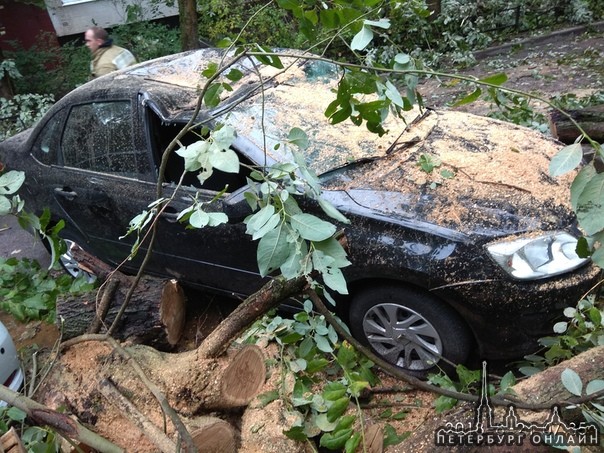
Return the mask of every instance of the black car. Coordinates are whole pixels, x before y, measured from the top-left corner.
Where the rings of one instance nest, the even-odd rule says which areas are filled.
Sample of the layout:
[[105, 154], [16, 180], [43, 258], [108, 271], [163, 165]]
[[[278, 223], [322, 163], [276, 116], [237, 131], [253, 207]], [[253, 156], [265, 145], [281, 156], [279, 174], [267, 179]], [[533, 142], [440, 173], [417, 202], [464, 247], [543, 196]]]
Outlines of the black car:
[[[394, 365], [422, 374], [447, 361], [460, 364], [472, 355], [492, 359], [515, 358], [534, 351], [539, 337], [551, 334], [552, 325], [565, 306], [574, 305], [601, 276], [594, 264], [574, 254], [579, 232], [568, 199], [571, 176], [555, 179], [548, 175], [548, 162], [561, 146], [535, 131], [491, 119], [453, 111], [415, 110], [405, 112], [406, 120], [390, 117], [382, 137], [345, 122], [330, 126], [323, 113], [334, 97], [332, 90], [340, 74], [334, 65], [303, 59], [291, 59], [289, 69], [281, 71], [249, 59], [237, 63], [243, 76], [217, 107], [200, 110], [196, 120], [211, 128], [218, 123], [235, 127], [238, 135], [231, 147], [242, 164], [238, 174], [217, 171], [201, 185], [195, 175], [186, 175], [181, 188], [176, 188], [183, 171], [183, 158], [172, 152], [165, 171], [164, 196], [177, 195], [162, 215], [148, 273], [178, 278], [182, 283], [228, 294], [247, 295], [263, 285], [256, 260], [256, 244], [245, 232], [244, 217], [251, 212], [244, 197], [252, 170], [293, 159], [284, 143], [292, 126], [302, 128], [311, 139], [304, 158], [321, 179], [323, 195], [352, 222], [339, 225], [345, 232], [351, 265], [343, 269], [350, 294], [338, 296], [337, 309], [356, 337]], [[131, 220], [155, 201], [161, 154], [194, 113], [203, 69], [225, 57], [221, 50], [203, 49], [146, 62], [89, 82], [63, 97], [34, 128], [0, 143], [0, 160], [10, 169], [26, 171], [26, 182], [20, 193], [29, 209], [37, 212], [48, 206], [56, 219], [65, 219], [64, 239], [77, 244], [114, 266], [129, 255], [133, 238], [123, 238]], [[200, 230], [185, 229], [176, 219], [194, 197], [229, 215], [229, 223]], [[199, 139], [191, 133], [179, 140], [182, 147]], [[135, 270], [142, 253], [124, 266]]]

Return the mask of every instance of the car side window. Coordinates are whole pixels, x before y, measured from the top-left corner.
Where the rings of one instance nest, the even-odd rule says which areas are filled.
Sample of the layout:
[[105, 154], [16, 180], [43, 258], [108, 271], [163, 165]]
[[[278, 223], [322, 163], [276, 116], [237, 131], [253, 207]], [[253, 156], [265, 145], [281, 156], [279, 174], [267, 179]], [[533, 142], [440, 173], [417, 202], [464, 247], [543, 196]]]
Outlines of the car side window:
[[[247, 185], [247, 178], [250, 174], [253, 163], [235, 149], [233, 149], [238, 155], [241, 164], [239, 173], [227, 173], [215, 168], [211, 177], [201, 183], [197, 176], [198, 172], [184, 172], [184, 159], [174, 151], [170, 152], [164, 175], [164, 182], [177, 184], [182, 179], [182, 185], [218, 192], [226, 189], [227, 194]], [[168, 145], [184, 126], [184, 124], [162, 122], [155, 113], [150, 110], [147, 113], [147, 119], [150, 135], [151, 146], [159, 168], [159, 164], [162, 155]], [[178, 141], [183, 147], [198, 141], [201, 134], [189, 132]]]
[[45, 125], [38, 136], [32, 148], [32, 152], [35, 158], [44, 164], [49, 165], [56, 164], [57, 162], [59, 145], [61, 133], [61, 127], [63, 123], [64, 115], [62, 111], [53, 116]]
[[77, 105], [71, 108], [66, 124], [61, 145], [64, 165], [77, 168], [132, 177], [143, 174], [147, 171], [147, 157], [144, 151], [137, 150], [134, 144], [132, 107], [130, 101], [111, 101]]

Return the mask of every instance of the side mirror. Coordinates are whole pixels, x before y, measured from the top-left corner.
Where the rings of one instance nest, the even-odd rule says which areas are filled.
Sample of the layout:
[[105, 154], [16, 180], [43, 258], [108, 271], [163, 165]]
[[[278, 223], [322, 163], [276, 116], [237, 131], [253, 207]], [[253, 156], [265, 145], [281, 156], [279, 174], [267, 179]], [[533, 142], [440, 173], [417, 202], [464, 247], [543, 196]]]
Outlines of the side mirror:
[[228, 217], [230, 223], [237, 223], [243, 221], [248, 215], [252, 214], [252, 210], [249, 205], [244, 196], [244, 193], [249, 190], [249, 186], [245, 186], [240, 188], [223, 199], [223, 211]]

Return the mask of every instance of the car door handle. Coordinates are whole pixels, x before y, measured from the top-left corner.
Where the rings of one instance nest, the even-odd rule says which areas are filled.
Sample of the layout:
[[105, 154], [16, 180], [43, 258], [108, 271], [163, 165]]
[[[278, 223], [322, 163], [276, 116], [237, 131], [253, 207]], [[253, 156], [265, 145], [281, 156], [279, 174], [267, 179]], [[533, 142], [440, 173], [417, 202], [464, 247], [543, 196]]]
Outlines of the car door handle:
[[54, 189], [55, 194], [64, 198], [70, 201], [76, 198], [77, 196], [77, 192], [73, 191], [69, 188], [68, 187], [60, 188], [58, 187]]

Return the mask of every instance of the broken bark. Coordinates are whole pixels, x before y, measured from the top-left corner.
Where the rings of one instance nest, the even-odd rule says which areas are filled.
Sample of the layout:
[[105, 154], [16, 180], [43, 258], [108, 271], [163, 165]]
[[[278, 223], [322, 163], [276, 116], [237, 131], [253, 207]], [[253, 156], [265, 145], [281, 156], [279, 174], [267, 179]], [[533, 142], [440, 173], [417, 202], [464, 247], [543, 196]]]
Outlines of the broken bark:
[[[186, 309], [186, 299], [182, 289], [176, 280], [168, 280], [144, 276], [138, 283], [131, 300], [122, 317], [119, 328], [112, 334], [115, 338], [149, 345], [161, 350], [171, 350], [178, 342], [184, 330]], [[78, 295], [65, 294], [57, 298], [57, 322], [63, 330], [63, 339], [69, 339], [87, 333], [106, 332], [116, 317], [133, 282], [132, 278], [121, 273], [115, 272], [103, 262], [81, 250], [76, 251], [72, 249], [72, 253], [87, 271], [95, 275], [100, 279], [110, 279], [101, 287], [100, 298], [96, 291]]]
[[[577, 110], [569, 110], [565, 112], [570, 115], [592, 139], [598, 142], [604, 141], [604, 105], [596, 105]], [[553, 136], [565, 144], [573, 144], [577, 138], [582, 134], [577, 127], [567, 116], [556, 110], [550, 112], [549, 124], [550, 122], [550, 130]]]

